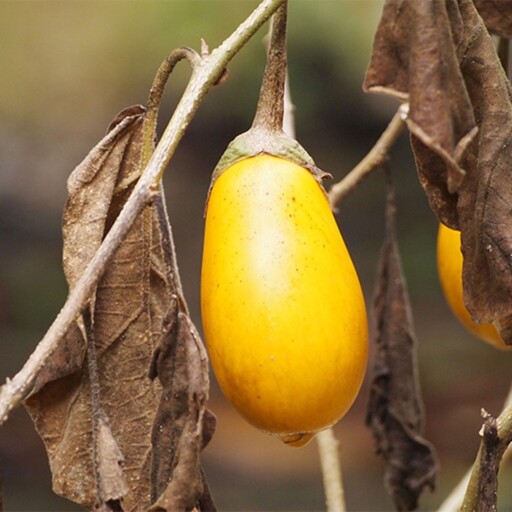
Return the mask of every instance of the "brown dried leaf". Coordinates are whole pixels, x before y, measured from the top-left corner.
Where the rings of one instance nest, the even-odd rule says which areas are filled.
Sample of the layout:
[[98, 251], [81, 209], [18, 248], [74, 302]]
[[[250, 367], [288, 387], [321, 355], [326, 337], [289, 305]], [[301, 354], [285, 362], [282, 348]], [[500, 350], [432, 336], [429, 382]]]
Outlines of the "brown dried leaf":
[[105, 418], [100, 417], [98, 423], [97, 431], [96, 435], [97, 439], [97, 451], [96, 455], [97, 463], [97, 471], [102, 491], [102, 497], [106, 503], [116, 501], [120, 501], [129, 491], [122, 469], [124, 462], [124, 457], [119, 447]]
[[[189, 502], [200, 510], [215, 510], [199, 460], [199, 454], [212, 436], [215, 424], [214, 417], [205, 409], [208, 393], [208, 368], [205, 350], [188, 316], [178, 277], [170, 227], [161, 188], [132, 226], [105, 270], [88, 307], [63, 339], [54, 356], [39, 375], [32, 395], [25, 403], [46, 445], [50, 461], [55, 491], [87, 508], [104, 511], [145, 510], [159, 497], [158, 506], [171, 510], [185, 510]], [[156, 112], [147, 113], [137, 105], [121, 112], [110, 125], [108, 133], [69, 178], [69, 194], [64, 214], [64, 267], [69, 286], [74, 286], [99, 247], [132, 191], [144, 163], [149, 156]], [[150, 366], [154, 369], [152, 378], [147, 377]]]
[[188, 511], [194, 509], [202, 511], [215, 510], [199, 461], [199, 454], [209, 441], [215, 428], [215, 418], [206, 408], [208, 393], [208, 372], [206, 355], [203, 347], [188, 316], [179, 310], [178, 302], [174, 300], [164, 325], [164, 335], [155, 353], [151, 374], [152, 379], [158, 377], [162, 385], [162, 395], [152, 434], [153, 457], [152, 466], [152, 477], [153, 505], [150, 511]]
[[[164, 253], [154, 208], [150, 206], [143, 211], [116, 252], [98, 285], [91, 311], [99, 376], [99, 403], [107, 418], [111, 433], [110, 449], [116, 443], [120, 452], [113, 458], [124, 457], [123, 473], [130, 490], [123, 498], [123, 510], [139, 510], [150, 505], [150, 486], [151, 430], [160, 395], [160, 384], [147, 378], [147, 372], [163, 321], [163, 312], [172, 295], [171, 284], [166, 270]], [[89, 372], [80, 357], [84, 352], [85, 328], [81, 327], [68, 334], [57, 352], [59, 363], [69, 361], [73, 364], [47, 369], [44, 379], [38, 379], [40, 391], [27, 401], [27, 407], [46, 446], [50, 460], [54, 491], [91, 510], [98, 501], [96, 476], [101, 465], [112, 468], [108, 460], [113, 451], [103, 449], [103, 433], [93, 441], [93, 408]], [[72, 174], [68, 182], [69, 194], [64, 215], [64, 265], [68, 284], [72, 287], [91, 259], [118, 213], [140, 173], [140, 155], [144, 114], [140, 107], [134, 111], [125, 111], [112, 129]], [[96, 443], [100, 458], [95, 461], [93, 447]]]
[[505, 38], [512, 38], [512, 2], [509, 0], [473, 0], [475, 5], [487, 28], [491, 32]]
[[512, 117], [511, 87], [497, 56], [491, 39], [470, 0], [460, 0], [460, 10], [465, 29], [464, 59], [460, 62], [479, 128], [478, 144], [467, 167], [471, 169], [461, 189], [458, 199], [459, 226], [462, 234], [464, 300], [474, 320], [485, 322], [496, 322], [505, 341], [512, 344], [512, 220], [510, 213], [512, 202], [512, 188], [510, 180]]
[[386, 460], [385, 485], [392, 497], [398, 510], [416, 510], [419, 496], [425, 487], [434, 488], [437, 465], [433, 446], [422, 437], [423, 423], [423, 410], [417, 372], [417, 343], [413, 328], [408, 296], [395, 234], [395, 207], [390, 185], [386, 216], [386, 235], [380, 258], [374, 302], [376, 325], [376, 350], [366, 422], [371, 427], [376, 444], [377, 451]]
[[119, 189], [122, 182], [136, 179], [140, 173], [140, 148], [145, 108], [139, 105], [128, 108], [119, 113], [111, 123], [106, 135], [91, 151], [80, 165], [73, 171], [68, 180], [68, 196], [63, 215], [63, 263], [65, 275], [70, 289], [74, 286], [93, 257], [118, 212], [112, 212], [112, 203], [114, 199], [123, 199]]
[[[137, 132], [141, 130], [144, 111], [143, 106], [137, 105], [128, 108], [119, 113], [110, 125], [107, 134], [91, 151], [84, 160], [71, 174], [68, 181], [68, 196], [63, 219], [63, 265], [68, 287], [72, 288], [83, 272], [103, 240], [108, 213], [110, 209], [116, 183], [120, 175], [132, 173], [126, 167], [135, 165], [131, 143]], [[76, 322], [65, 335], [61, 341], [58, 348], [36, 377], [32, 393], [39, 391], [47, 383], [80, 369], [85, 356], [86, 342]]]
[[87, 341], [87, 364], [90, 387], [91, 403], [93, 468], [95, 473], [95, 478], [97, 499], [96, 508], [102, 512], [119, 511], [123, 510], [120, 503], [123, 497], [129, 492], [129, 488], [124, 477], [122, 466], [124, 458], [110, 428], [107, 416], [101, 405], [101, 396], [100, 377], [98, 373], [98, 366], [92, 314], [92, 307], [85, 310], [82, 317], [84, 330]]
[[458, 64], [453, 38], [450, 30], [449, 9], [452, 1], [445, 6], [444, 0], [387, 0], [377, 32], [370, 64], [366, 74], [364, 85], [365, 90], [390, 94], [409, 102], [410, 108], [407, 123], [411, 132], [420, 180], [427, 190], [432, 209], [446, 224], [454, 225], [457, 221], [455, 192], [462, 182], [465, 172], [460, 163], [468, 145], [475, 136], [475, 124], [470, 102]]
[[512, 116], [511, 89], [488, 33], [471, 0], [427, 0], [419, 2], [412, 0], [387, 0], [375, 40], [374, 50], [365, 81], [366, 90], [386, 92], [410, 102], [409, 128], [420, 180], [427, 194], [431, 206], [441, 222], [461, 230], [464, 259], [463, 281], [465, 303], [475, 321], [497, 323], [505, 341], [512, 343], [512, 231], [510, 212], [512, 197], [509, 175], [509, 164], [512, 159]]

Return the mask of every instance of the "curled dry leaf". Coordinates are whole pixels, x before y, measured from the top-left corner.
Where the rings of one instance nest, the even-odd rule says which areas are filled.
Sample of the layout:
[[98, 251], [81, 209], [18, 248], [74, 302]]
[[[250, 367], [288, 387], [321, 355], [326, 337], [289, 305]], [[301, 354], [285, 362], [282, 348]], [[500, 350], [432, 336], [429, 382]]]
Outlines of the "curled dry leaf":
[[[159, 384], [147, 379], [147, 369], [153, 355], [155, 334], [161, 331], [163, 304], [168, 304], [171, 293], [163, 262], [163, 248], [159, 242], [158, 225], [153, 219], [152, 207], [147, 207], [132, 227], [111, 261], [98, 285], [91, 309], [99, 377], [99, 399], [109, 422], [109, 429], [124, 459], [123, 473], [130, 489], [123, 499], [123, 510], [139, 510], [141, 505], [150, 503], [150, 432], [160, 393]], [[27, 400], [26, 405], [47, 448], [52, 472], [54, 491], [89, 509], [98, 503], [96, 476], [104, 461], [94, 459], [94, 451], [101, 458], [104, 436], [93, 439], [93, 409], [91, 401], [91, 381], [83, 356], [87, 336], [83, 321], [79, 320], [76, 328], [67, 335], [56, 355], [58, 364], [47, 368], [44, 375], [38, 378], [37, 393]], [[99, 246], [140, 172], [140, 157], [144, 111], [141, 106], [121, 113], [112, 129], [70, 176], [68, 183], [69, 194], [64, 213], [64, 269], [70, 288], [74, 285]]]
[[512, 156], [512, 109], [510, 84], [498, 59], [491, 37], [471, 0], [386, 0], [364, 86], [366, 90], [388, 93], [410, 103], [409, 129], [420, 180], [427, 194], [431, 207], [441, 222], [462, 232], [464, 299], [473, 319], [478, 322], [495, 322], [506, 343], [512, 343], [512, 221], [510, 214], [512, 195], [509, 167]]
[[419, 497], [425, 487], [434, 488], [437, 464], [433, 446], [422, 437], [423, 423], [423, 409], [417, 373], [417, 343], [413, 328], [408, 295], [401, 265], [394, 227], [395, 208], [390, 186], [390, 190], [387, 204], [385, 241], [381, 253], [374, 300], [376, 327], [375, 335], [376, 351], [366, 421], [373, 433], [377, 451], [386, 461], [385, 484], [398, 510], [415, 510]]
[[[84, 160], [73, 172], [68, 181], [68, 197], [64, 213], [63, 224], [64, 245], [63, 250], [63, 263], [64, 271], [69, 288], [73, 287], [94, 255], [104, 237], [115, 186], [120, 175], [133, 173], [131, 169], [126, 172], [126, 167], [138, 166], [136, 155], [133, 155], [132, 141], [139, 138], [143, 120], [144, 108], [137, 105], [124, 110], [118, 114], [111, 124], [106, 135], [87, 156]], [[39, 391], [46, 383], [69, 374], [79, 369], [83, 362], [86, 350], [86, 344], [77, 322], [71, 328], [61, 342], [59, 348], [37, 376], [32, 393]]]
[[[168, 375], [166, 379], [177, 379], [183, 391], [168, 411], [161, 397], [161, 380], [148, 378], [148, 370], [164, 330], [164, 322], [171, 315], [170, 304], [176, 304], [176, 278], [170, 232], [161, 232], [168, 223], [161, 192], [154, 194], [155, 202], [147, 206], [136, 220], [107, 266], [88, 309], [62, 341], [54, 356], [38, 377], [33, 392], [25, 403], [46, 446], [50, 462], [54, 491], [89, 509], [137, 511], [148, 508], [159, 493], [152, 489], [152, 473], [162, 457], [161, 467], [174, 458], [182, 459], [181, 449], [197, 461], [194, 476], [200, 489], [207, 489], [198, 458], [202, 442], [201, 430], [208, 390], [207, 364], [204, 352], [198, 368], [202, 386], [200, 394], [195, 387], [194, 400], [200, 400], [192, 412], [181, 365], [190, 363], [191, 356], [173, 363], [175, 374]], [[97, 250], [124, 204], [140, 175], [142, 158], [147, 158], [145, 118], [145, 109], [133, 106], [116, 117], [107, 134], [70, 176], [68, 183], [69, 194], [64, 213], [64, 267], [69, 286], [73, 287]], [[200, 433], [182, 449], [181, 440], [173, 446], [151, 446], [155, 417], [166, 433], [171, 428], [168, 423], [176, 420], [182, 409], [188, 412], [182, 429]], [[164, 467], [158, 485], [163, 489], [172, 475]], [[178, 480], [175, 489], [187, 489], [195, 482]], [[200, 339], [194, 338], [196, 352], [203, 351]], [[181, 330], [178, 339], [188, 340]], [[188, 319], [186, 325], [190, 332], [193, 327]], [[184, 299], [180, 296], [178, 302], [183, 307]]]
[[158, 455], [152, 459], [152, 485], [153, 493], [151, 511], [210, 511], [215, 510], [199, 461], [199, 452], [209, 441], [215, 428], [215, 418], [206, 408], [208, 392], [208, 371], [205, 351], [187, 314], [180, 311], [175, 300], [164, 324], [164, 335], [159, 346], [156, 350], [151, 372], [151, 378], [158, 377], [162, 385], [162, 395], [152, 434], [153, 454]]

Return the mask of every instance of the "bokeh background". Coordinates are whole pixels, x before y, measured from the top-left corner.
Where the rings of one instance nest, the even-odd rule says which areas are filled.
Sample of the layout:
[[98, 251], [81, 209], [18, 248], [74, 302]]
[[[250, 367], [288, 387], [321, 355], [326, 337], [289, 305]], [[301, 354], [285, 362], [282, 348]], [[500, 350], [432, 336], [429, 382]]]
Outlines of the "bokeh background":
[[[254, 0], [180, 0], [132, 2], [4, 1], [0, 2], [0, 379], [16, 374], [65, 301], [66, 289], [61, 268], [61, 214], [65, 199], [67, 176], [103, 134], [111, 118], [126, 105], [145, 102], [154, 73], [166, 54], [175, 47], [185, 45], [198, 49], [203, 37], [213, 49], [258, 5]], [[405, 133], [392, 151], [391, 164], [397, 185], [399, 238], [419, 342], [420, 372], [426, 412], [426, 436], [437, 446], [441, 467], [436, 492], [423, 495], [420, 510], [434, 510], [470, 465], [478, 448], [481, 407], [497, 415], [510, 385], [512, 355], [496, 351], [472, 338], [452, 317], [442, 297], [435, 268], [436, 221], [420, 187]], [[299, 140], [322, 168], [340, 179], [364, 156], [391, 118], [398, 105], [387, 98], [362, 93], [361, 86], [383, 0], [291, 0], [289, 19], [289, 68]], [[227, 82], [209, 92], [171, 162], [164, 180], [185, 291], [196, 323], [200, 327], [199, 285], [204, 203], [211, 172], [229, 141], [251, 124], [264, 63], [263, 39], [268, 28], [264, 27], [232, 62]], [[247, 425], [225, 401], [213, 379], [210, 406], [219, 419], [217, 432], [204, 454], [205, 470], [220, 511], [323, 510], [324, 498], [315, 442], [301, 449], [291, 449]], [[23, 409], [19, 407], [0, 430], [0, 469], [4, 475], [5, 510], [78, 510], [74, 505], [53, 495], [43, 446]], [[382, 483], [383, 462], [374, 454], [371, 436], [363, 424], [368, 391], [366, 383], [355, 405], [335, 429], [340, 444], [348, 507], [350, 511], [393, 510]], [[369, 307], [372, 302], [372, 289], [378, 255], [383, 236], [384, 179], [378, 172], [359, 186], [343, 204], [337, 218], [361, 278]], [[190, 74], [186, 66], [180, 65], [170, 81], [161, 112], [161, 125], [166, 123]], [[511, 469], [502, 471], [499, 510], [512, 510]]]

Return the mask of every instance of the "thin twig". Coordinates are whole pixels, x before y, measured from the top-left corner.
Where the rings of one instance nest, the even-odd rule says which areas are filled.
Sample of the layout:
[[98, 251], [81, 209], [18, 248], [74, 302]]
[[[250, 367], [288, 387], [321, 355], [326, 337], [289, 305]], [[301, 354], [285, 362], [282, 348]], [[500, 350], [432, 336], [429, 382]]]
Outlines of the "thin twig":
[[[472, 468], [470, 468], [449, 495], [440, 506], [437, 512], [460, 512], [465, 493], [469, 483], [472, 471]], [[509, 445], [504, 454], [502, 460], [502, 465], [508, 463], [512, 458], [512, 445]]]
[[[470, 468], [449, 495], [442, 503], [437, 512], [459, 512], [469, 483], [473, 468]], [[504, 464], [512, 459], [512, 445], [509, 444], [508, 448], [506, 449], [502, 459], [502, 464]], [[504, 411], [512, 402], [512, 385], [511, 387], [503, 407]]]
[[88, 302], [111, 257], [136, 219], [144, 208], [153, 198], [153, 189], [157, 188], [164, 171], [187, 127], [205, 95], [221, 76], [227, 64], [281, 4], [285, 0], [263, 0], [244, 22], [212, 53], [203, 57], [195, 67], [187, 87], [150, 160], [123, 209], [87, 268], [70, 293], [66, 302], [45, 335], [20, 371], [0, 388], [0, 426], [5, 422], [11, 410], [18, 405], [29, 393], [37, 375], [75, 319]]
[[186, 47], [181, 47], [172, 51], [162, 63], [158, 69], [148, 96], [147, 106], [147, 110], [144, 121], [146, 127], [144, 131], [143, 152], [142, 161], [145, 168], [153, 152], [154, 142], [156, 138], [157, 118], [161, 101], [165, 87], [170, 75], [177, 64], [183, 59], [187, 59], [193, 71], [201, 60], [200, 55], [193, 49]]
[[324, 486], [327, 508], [328, 512], [345, 512], [346, 508], [345, 504], [341, 466], [340, 459], [338, 455], [338, 443], [331, 428], [318, 433], [316, 437], [318, 446]]
[[387, 157], [390, 149], [403, 131], [408, 112], [408, 104], [403, 103], [399, 108], [387, 127], [373, 147], [357, 166], [352, 170], [341, 180], [332, 186], [328, 194], [330, 204], [332, 209], [335, 210], [340, 201], [363, 179], [369, 174], [383, 164]]
[[[502, 411], [497, 420], [497, 434], [499, 443], [496, 448], [498, 456], [502, 464], [507, 450], [512, 442], [512, 388], [511, 388]], [[470, 512], [478, 510], [480, 496], [479, 495], [479, 484], [481, 473], [481, 461], [483, 450], [483, 443], [482, 441], [475, 461], [470, 472], [470, 476], [461, 509], [464, 512]]]

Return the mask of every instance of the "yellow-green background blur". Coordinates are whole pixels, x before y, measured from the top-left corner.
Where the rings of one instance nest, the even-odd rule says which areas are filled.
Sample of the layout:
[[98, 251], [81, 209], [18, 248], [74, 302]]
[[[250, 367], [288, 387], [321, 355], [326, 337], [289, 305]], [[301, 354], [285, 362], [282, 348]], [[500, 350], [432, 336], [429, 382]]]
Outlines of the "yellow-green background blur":
[[[258, 5], [255, 0], [81, 1], [5, 1], [0, 1], [0, 380], [13, 375], [22, 365], [66, 299], [66, 288], [60, 262], [61, 240], [60, 221], [66, 193], [66, 177], [101, 137], [113, 116], [126, 105], [144, 103], [156, 68], [171, 49], [184, 45], [199, 49], [201, 37], [214, 49]], [[498, 414], [510, 383], [512, 355], [499, 352], [475, 340], [453, 319], [441, 295], [435, 267], [436, 222], [419, 185], [405, 134], [393, 150], [391, 164], [397, 183], [399, 236], [420, 346], [420, 369], [427, 416], [426, 436], [437, 445], [441, 466], [436, 493], [425, 492], [420, 509], [433, 510], [470, 465], [477, 449], [481, 407]], [[397, 104], [386, 98], [362, 93], [361, 86], [383, 0], [291, 0], [289, 19], [289, 65], [292, 93], [296, 105], [297, 137], [321, 167], [339, 179], [365, 155], [393, 114]], [[198, 301], [204, 202], [211, 172], [229, 141], [251, 124], [264, 63], [263, 39], [266, 27], [232, 60], [228, 82], [210, 91], [180, 145], [165, 176], [167, 198], [186, 295], [196, 324], [200, 326]], [[203, 456], [206, 473], [220, 511], [323, 510], [324, 498], [315, 441], [302, 449], [292, 449], [248, 426], [225, 401], [213, 380], [210, 406], [218, 418], [218, 430]], [[49, 470], [42, 445], [24, 411], [19, 408], [0, 430], [0, 469], [4, 475], [6, 510], [78, 510], [73, 505], [51, 494]], [[391, 510], [393, 506], [382, 485], [383, 462], [373, 454], [372, 440], [363, 422], [368, 390], [366, 383], [354, 407], [335, 429], [340, 442], [348, 508], [352, 511]], [[372, 304], [372, 285], [383, 232], [384, 177], [377, 173], [361, 185], [344, 203], [337, 218], [363, 283], [368, 306]], [[190, 73], [186, 65], [180, 65], [170, 81], [159, 119], [164, 127]], [[512, 510], [511, 469], [502, 477], [499, 510]]]

